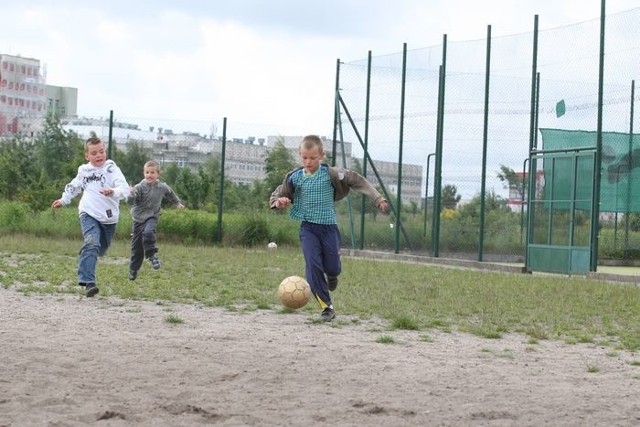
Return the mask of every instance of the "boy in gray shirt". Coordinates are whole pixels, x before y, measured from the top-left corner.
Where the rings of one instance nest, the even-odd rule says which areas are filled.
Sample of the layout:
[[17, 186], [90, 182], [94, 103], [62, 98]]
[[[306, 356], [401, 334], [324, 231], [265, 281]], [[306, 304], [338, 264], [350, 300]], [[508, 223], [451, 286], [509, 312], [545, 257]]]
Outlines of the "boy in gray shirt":
[[147, 161], [144, 166], [144, 179], [131, 188], [131, 192], [128, 200], [131, 205], [131, 213], [133, 221], [132, 229], [131, 252], [129, 275], [129, 280], [135, 280], [145, 257], [150, 260], [153, 269], [160, 269], [160, 262], [157, 256], [156, 231], [161, 209], [162, 202], [165, 197], [179, 209], [185, 208], [181, 201], [169, 185], [159, 180], [160, 174], [159, 164], [155, 161]]

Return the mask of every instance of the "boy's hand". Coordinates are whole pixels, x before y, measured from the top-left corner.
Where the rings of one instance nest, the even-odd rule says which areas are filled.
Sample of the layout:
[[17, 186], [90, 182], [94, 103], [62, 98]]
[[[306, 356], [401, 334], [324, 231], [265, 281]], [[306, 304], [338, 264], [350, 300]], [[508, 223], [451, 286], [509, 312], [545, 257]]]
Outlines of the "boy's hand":
[[114, 190], [111, 188], [101, 188], [99, 192], [105, 196], [111, 196], [114, 194]]
[[61, 200], [59, 199], [53, 201], [51, 207], [54, 208], [59, 208], [63, 206], [63, 204]]
[[177, 205], [177, 207], [179, 210], [183, 210], [185, 209], [185, 205], [184, 205], [181, 203]]
[[384, 213], [386, 213], [388, 212], [390, 207], [388, 202], [385, 200], [381, 200], [377, 207], [377, 208]]
[[291, 202], [291, 201], [289, 198], [285, 197], [280, 197], [276, 200], [275, 207], [278, 209], [282, 209], [287, 207]]

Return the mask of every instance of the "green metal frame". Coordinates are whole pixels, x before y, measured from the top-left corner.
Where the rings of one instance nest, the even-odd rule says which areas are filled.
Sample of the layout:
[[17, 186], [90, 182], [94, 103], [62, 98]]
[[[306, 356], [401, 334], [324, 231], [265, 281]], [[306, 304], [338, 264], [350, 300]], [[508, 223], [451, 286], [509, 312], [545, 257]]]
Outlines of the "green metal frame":
[[[577, 191], [579, 180], [593, 180], [595, 175], [596, 153], [593, 148], [568, 152], [556, 151], [534, 155], [530, 158], [530, 162], [542, 161], [545, 165], [545, 176], [544, 197], [540, 198], [535, 194], [537, 190], [536, 186], [530, 187], [528, 238], [526, 257], [526, 271], [539, 271], [570, 274], [590, 272], [590, 262], [595, 245], [593, 244], [590, 223], [586, 233], [583, 225], [576, 221], [579, 212], [584, 212], [586, 217], [592, 218], [594, 187], [590, 186], [590, 195], [579, 195]], [[570, 199], [557, 199], [554, 190], [558, 184], [570, 186]], [[570, 163], [570, 182], [555, 183], [557, 169], [565, 170]], [[592, 166], [592, 176], [583, 176], [578, 173], [578, 164], [582, 161], [589, 161]], [[585, 205], [589, 207], [588, 212], [584, 210]], [[582, 234], [577, 232], [582, 227]]]

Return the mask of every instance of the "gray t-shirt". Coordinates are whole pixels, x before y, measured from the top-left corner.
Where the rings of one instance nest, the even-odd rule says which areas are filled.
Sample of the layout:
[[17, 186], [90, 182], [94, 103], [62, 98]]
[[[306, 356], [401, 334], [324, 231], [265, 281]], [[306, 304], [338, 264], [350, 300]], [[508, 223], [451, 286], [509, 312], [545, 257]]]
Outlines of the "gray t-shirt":
[[159, 181], [149, 184], [145, 179], [134, 186], [136, 192], [132, 192], [127, 201], [132, 205], [131, 210], [131, 214], [134, 222], [143, 222], [152, 217], [159, 217], [162, 201], [166, 197], [172, 203], [177, 206], [182, 202], [172, 189], [166, 183]]

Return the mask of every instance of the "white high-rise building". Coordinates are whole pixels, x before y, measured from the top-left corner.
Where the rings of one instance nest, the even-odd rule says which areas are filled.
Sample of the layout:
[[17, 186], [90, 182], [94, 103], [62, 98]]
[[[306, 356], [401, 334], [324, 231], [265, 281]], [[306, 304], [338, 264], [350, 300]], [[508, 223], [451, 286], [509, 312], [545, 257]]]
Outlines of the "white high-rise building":
[[40, 130], [43, 118], [46, 116], [47, 106], [46, 73], [42, 68], [39, 60], [4, 54], [0, 54], [0, 136], [7, 135], [23, 134], [31, 137]]

